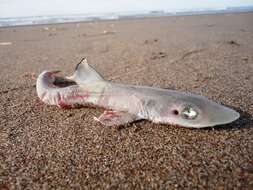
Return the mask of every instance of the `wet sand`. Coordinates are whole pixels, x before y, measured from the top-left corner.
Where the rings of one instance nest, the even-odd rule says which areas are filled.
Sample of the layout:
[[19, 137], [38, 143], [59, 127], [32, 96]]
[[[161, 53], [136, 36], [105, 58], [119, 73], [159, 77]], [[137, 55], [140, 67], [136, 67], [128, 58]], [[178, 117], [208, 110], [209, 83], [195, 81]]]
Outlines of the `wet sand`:
[[[65, 189], [200, 189], [253, 189], [253, 37], [253, 13], [227, 14], [169, 17], [145, 19], [35, 26], [0, 28], [0, 179], [0, 189], [50, 189], [54, 188]], [[35, 81], [31, 79], [31, 73], [38, 74], [44, 70], [60, 69], [64, 74], [71, 74], [75, 66], [83, 56], [87, 56], [89, 61], [107, 80], [130, 84], [156, 86], [190, 92], [202, 95], [233, 108], [241, 113], [241, 119], [231, 124], [207, 129], [195, 130], [166, 125], [159, 125], [144, 121], [121, 127], [105, 127], [93, 120], [93, 116], [98, 116], [103, 113], [103, 109], [77, 109], [65, 110], [41, 104], [36, 96]]]

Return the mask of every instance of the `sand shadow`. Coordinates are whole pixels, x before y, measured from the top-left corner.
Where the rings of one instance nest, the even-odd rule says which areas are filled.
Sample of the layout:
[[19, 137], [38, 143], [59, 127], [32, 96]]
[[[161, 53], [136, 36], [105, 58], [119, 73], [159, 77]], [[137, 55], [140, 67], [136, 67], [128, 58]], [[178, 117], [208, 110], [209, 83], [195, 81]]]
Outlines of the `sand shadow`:
[[229, 45], [233, 47], [238, 47], [242, 45], [237, 41], [235, 40], [226, 40], [224, 41], [219, 41], [218, 44]]
[[156, 37], [155, 39], [147, 40], [144, 41], [143, 44], [153, 44], [158, 42], [158, 39]]
[[56, 36], [58, 34], [56, 33], [49, 33], [48, 35], [49, 37]]
[[167, 53], [165, 52], [159, 51], [161, 52], [154, 53], [156, 52], [153, 52], [151, 57], [149, 58], [152, 60], [161, 59], [167, 57]]
[[234, 40], [231, 40], [223, 42], [226, 43], [230, 45], [236, 46], [240, 46], [240, 44], [236, 41]]

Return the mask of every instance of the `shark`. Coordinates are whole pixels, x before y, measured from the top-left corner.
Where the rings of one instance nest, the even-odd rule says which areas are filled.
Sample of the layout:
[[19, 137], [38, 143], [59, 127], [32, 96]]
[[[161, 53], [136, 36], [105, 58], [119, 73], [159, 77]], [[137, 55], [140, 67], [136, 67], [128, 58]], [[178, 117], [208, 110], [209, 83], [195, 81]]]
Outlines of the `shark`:
[[93, 117], [96, 121], [106, 126], [116, 126], [123, 125], [140, 120], [148, 120], [154, 123], [173, 125], [190, 128], [201, 128], [227, 124], [237, 120], [241, 115], [233, 109], [215, 102], [205, 97], [192, 93], [154, 87], [123, 84], [106, 81], [93, 67], [88, 64], [87, 59], [84, 58], [78, 63], [72, 76], [66, 77], [57, 76], [58, 71], [44, 71], [37, 77], [36, 87], [37, 95], [41, 101], [49, 105], [55, 105], [61, 108], [65, 109], [81, 107], [100, 107], [105, 109], [104, 113], [98, 117]]

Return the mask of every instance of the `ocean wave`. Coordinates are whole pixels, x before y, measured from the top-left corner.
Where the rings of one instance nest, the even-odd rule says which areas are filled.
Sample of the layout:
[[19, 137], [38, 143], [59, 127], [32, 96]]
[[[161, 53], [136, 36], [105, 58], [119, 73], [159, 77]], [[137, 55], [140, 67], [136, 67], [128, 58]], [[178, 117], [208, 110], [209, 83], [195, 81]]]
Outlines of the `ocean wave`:
[[248, 7], [244, 8], [240, 7], [233, 8], [230, 7], [220, 10], [201, 9], [195, 10], [170, 10], [162, 11], [164, 10], [142, 11], [136, 11], [128, 12], [114, 13], [92, 14], [64, 15], [42, 16], [25, 17], [9, 18], [0, 18], [0, 27], [15, 26], [29, 25], [50, 24], [58, 23], [77, 22], [85, 21], [108, 20], [116, 20], [121, 19], [149, 17], [166, 16], [183, 15], [204, 14], [221, 13], [232, 12], [236, 12], [253, 11], [253, 7]]

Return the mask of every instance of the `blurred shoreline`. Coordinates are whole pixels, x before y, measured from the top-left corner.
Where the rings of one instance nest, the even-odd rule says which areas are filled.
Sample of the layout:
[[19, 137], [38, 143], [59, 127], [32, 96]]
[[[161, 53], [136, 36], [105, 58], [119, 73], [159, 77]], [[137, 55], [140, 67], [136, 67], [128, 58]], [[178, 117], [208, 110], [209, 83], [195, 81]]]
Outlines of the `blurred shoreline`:
[[212, 14], [243, 13], [248, 13], [253, 12], [253, 7], [232, 7], [230, 8], [214, 10], [203, 9], [195, 10], [191, 10], [185, 11], [187, 10], [161, 11], [162, 10], [155, 11], [142, 11], [126, 12], [112, 13], [90, 14], [82, 14], [60, 15], [48, 15], [40, 16], [22, 17], [4, 18], [0, 18], [0, 28], [6, 27], [19, 26], [26, 26], [52, 24], [74, 23], [83, 22], [111, 21], [116, 20], [130, 20], [135, 19], [156, 18], [176, 16], [183, 16], [206, 15]]

